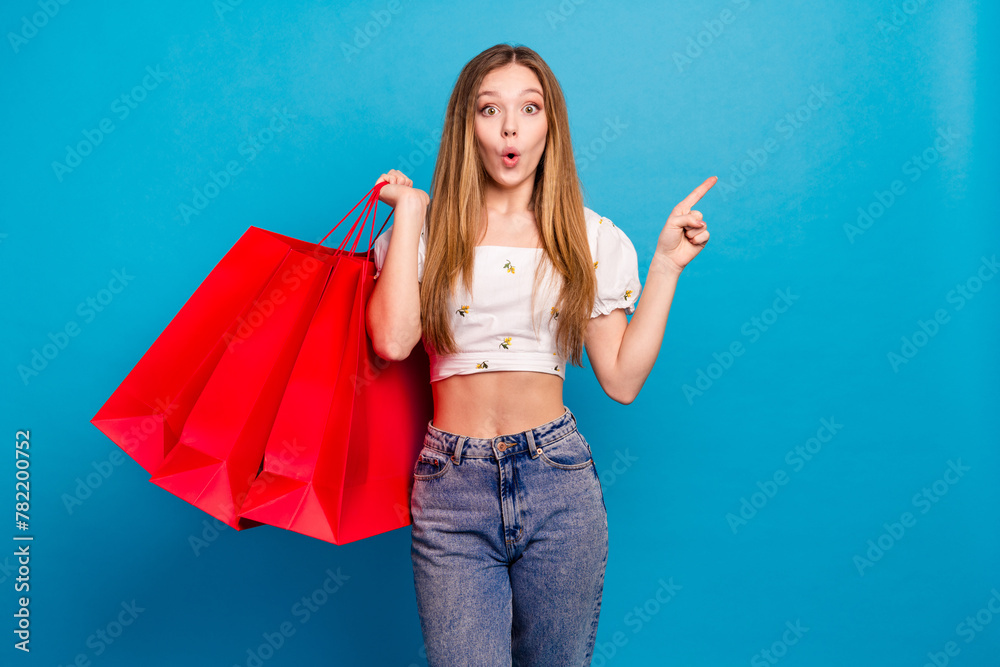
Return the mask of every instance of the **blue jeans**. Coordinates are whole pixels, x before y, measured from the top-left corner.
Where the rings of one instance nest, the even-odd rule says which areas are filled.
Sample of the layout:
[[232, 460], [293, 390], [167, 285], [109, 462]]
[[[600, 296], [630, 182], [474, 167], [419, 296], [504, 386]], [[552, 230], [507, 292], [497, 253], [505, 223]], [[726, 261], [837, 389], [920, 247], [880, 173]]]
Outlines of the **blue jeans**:
[[419, 617], [430, 667], [474, 666], [479, 667], [541, 666], [554, 667], [590, 665], [596, 635], [608, 552], [607, 512], [592, 453], [568, 407], [561, 417], [526, 431], [489, 438], [474, 438], [441, 431], [429, 420], [423, 448], [415, 465], [411, 498], [412, 528], [411, 556]]

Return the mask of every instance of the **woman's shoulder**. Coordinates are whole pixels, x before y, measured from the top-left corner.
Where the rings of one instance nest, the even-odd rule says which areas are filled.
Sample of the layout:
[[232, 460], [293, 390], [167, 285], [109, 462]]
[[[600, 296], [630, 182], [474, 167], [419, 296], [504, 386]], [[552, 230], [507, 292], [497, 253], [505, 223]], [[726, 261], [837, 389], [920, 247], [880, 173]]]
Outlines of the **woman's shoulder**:
[[612, 220], [600, 214], [588, 207], [584, 205], [584, 216], [587, 228], [588, 238], [591, 244], [593, 250], [598, 243], [598, 240], [605, 237], [616, 236], [623, 233], [617, 227]]
[[635, 253], [634, 245], [628, 235], [610, 219], [585, 206], [584, 210], [588, 236], [591, 250], [595, 257], [624, 253], [626, 255]]

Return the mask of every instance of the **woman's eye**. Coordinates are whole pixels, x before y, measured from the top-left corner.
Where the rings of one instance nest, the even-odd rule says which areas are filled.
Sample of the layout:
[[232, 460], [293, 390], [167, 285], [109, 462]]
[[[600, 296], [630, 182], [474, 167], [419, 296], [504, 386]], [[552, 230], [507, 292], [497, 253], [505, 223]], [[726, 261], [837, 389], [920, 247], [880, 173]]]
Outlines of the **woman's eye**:
[[[489, 105], [491, 106], [486, 106], [481, 109], [481, 112], [489, 116], [495, 116], [499, 111], [496, 107]], [[536, 104], [529, 104], [524, 107], [524, 109], [530, 110], [529, 113], [537, 113], [539, 108]], [[492, 111], [494, 113], [489, 113]]]

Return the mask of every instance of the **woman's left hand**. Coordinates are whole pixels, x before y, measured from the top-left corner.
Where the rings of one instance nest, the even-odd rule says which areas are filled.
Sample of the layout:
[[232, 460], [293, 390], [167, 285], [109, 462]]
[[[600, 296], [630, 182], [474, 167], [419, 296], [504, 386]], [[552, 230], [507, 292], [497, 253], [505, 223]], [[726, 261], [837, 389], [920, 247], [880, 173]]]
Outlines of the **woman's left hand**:
[[699, 186], [672, 210], [658, 239], [656, 253], [673, 263], [679, 272], [702, 250], [709, 238], [709, 232], [700, 212], [691, 208], [699, 201], [719, 179], [713, 175]]

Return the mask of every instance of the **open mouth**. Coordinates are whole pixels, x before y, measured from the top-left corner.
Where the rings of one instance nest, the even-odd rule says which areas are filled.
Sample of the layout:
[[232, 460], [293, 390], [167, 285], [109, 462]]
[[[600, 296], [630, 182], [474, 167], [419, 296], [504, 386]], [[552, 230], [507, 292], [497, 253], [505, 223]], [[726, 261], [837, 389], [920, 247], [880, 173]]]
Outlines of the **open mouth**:
[[515, 166], [519, 160], [519, 156], [515, 153], [511, 152], [504, 155], [503, 158], [504, 164], [509, 167]]

